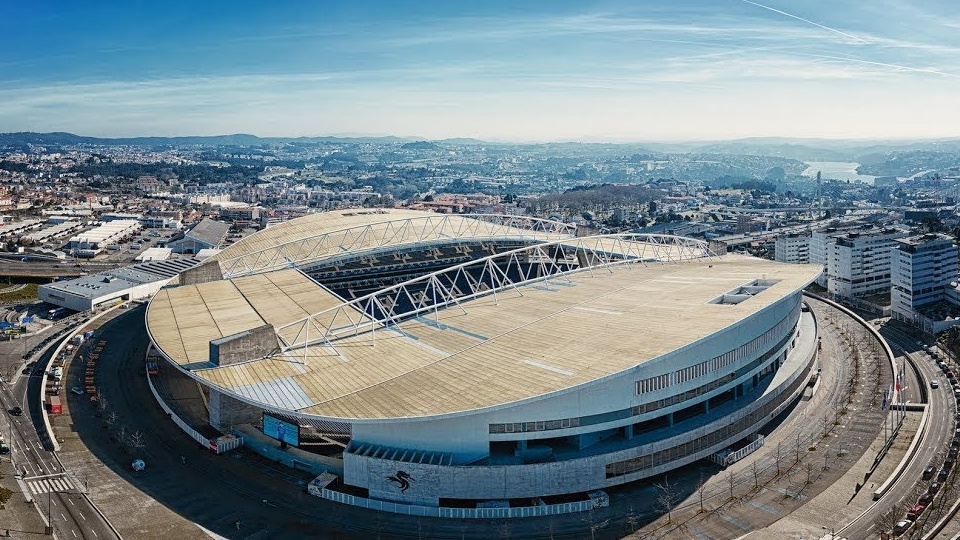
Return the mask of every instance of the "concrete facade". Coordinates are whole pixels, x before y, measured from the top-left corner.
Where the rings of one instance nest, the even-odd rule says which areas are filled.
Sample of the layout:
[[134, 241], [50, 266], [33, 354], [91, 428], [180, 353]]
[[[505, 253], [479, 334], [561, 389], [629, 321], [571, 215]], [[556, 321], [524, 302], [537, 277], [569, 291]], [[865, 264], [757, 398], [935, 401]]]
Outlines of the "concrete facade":
[[892, 280], [891, 295], [891, 306], [895, 318], [913, 323], [922, 307], [938, 302], [950, 300], [948, 293], [957, 280], [958, 272], [958, 250], [950, 237], [940, 234], [928, 234], [898, 240], [892, 256], [891, 267]]
[[896, 244], [897, 239], [908, 236], [907, 232], [897, 229], [886, 229], [882, 230], [848, 233], [835, 237], [833, 242], [827, 245], [827, 259], [826, 266], [827, 288], [832, 298], [850, 299], [872, 294], [883, 294], [889, 291], [891, 284], [891, 256]]
[[210, 362], [219, 366], [233, 364], [267, 356], [277, 350], [279, 346], [274, 327], [270, 324], [219, 339], [210, 342]]
[[810, 262], [810, 252], [811, 236], [798, 234], [777, 236], [775, 243], [775, 261], [794, 264], [806, 264]]
[[[446, 499], [493, 500], [588, 492], [660, 474], [710, 455], [754, 433], [802, 392], [815, 354], [816, 324], [811, 315], [801, 313], [799, 292], [719, 333], [604, 380], [542, 398], [444, 417], [351, 421], [352, 439], [343, 456], [343, 483], [366, 490], [371, 498], [411, 505], [438, 506]], [[220, 427], [257, 422], [263, 409], [237, 395], [210, 389], [210, 424]], [[718, 371], [674, 384], [683, 368], [745, 348], [750, 351]], [[494, 427], [504, 422], [527, 426], [565, 417], [582, 419], [578, 425], [560, 429], [494, 433]], [[638, 394], [638, 381], [667, 373], [670, 384], [653, 392]], [[656, 418], [669, 418], [669, 423], [648, 433], [634, 432], [635, 427]], [[536, 452], [560, 438], [576, 442], [575, 447], [558, 448], [546, 456]], [[677, 396], [689, 396], [696, 395], [644, 413], [641, 407]], [[515, 455], [493, 456], [492, 447], [506, 443], [517, 445]], [[303, 425], [347, 419], [301, 418]], [[694, 416], [674, 421], [674, 414], [696, 409]], [[405, 490], [395, 480], [401, 472], [409, 482]], [[712, 400], [724, 395], [735, 396], [711, 407]], [[723, 381], [702, 392], [706, 382]], [[752, 344], [765, 342], [773, 344], [761, 347]]]

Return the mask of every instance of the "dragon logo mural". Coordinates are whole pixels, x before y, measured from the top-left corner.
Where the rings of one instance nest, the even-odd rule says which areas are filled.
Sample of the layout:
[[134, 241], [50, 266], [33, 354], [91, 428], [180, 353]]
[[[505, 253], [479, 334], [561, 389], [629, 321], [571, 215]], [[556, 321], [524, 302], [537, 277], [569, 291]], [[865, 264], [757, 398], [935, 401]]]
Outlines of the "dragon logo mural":
[[402, 470], [398, 470], [395, 475], [387, 476], [386, 479], [397, 484], [401, 493], [404, 493], [410, 486], [410, 482], [415, 480], [408, 473]]

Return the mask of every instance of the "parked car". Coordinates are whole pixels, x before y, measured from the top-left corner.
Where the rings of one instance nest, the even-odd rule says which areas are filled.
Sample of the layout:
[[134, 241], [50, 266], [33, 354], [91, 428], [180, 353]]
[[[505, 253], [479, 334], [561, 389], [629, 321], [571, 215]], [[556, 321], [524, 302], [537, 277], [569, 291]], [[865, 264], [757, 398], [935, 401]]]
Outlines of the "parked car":
[[927, 480], [931, 478], [936, 471], [935, 467], [931, 465], [932, 466], [928, 466], [923, 470], [922, 479]]
[[941, 482], [946, 480], [949, 475], [949, 470], [950, 469], [944, 468], [940, 470], [938, 474], [938, 478]]
[[920, 516], [925, 509], [925, 505], [917, 504], [908, 511], [907, 515], [907, 519], [914, 521]]
[[75, 386], [71, 388], [71, 392], [77, 395], [83, 395], [85, 391], [82, 387], [78, 386]]
[[894, 527], [893, 534], [899, 535], [905, 532], [913, 525], [913, 521], [908, 519], [904, 519], [897, 522]]
[[144, 460], [140, 459], [135, 459], [132, 463], [131, 465], [133, 470], [139, 472], [145, 470], [146, 465], [145, 464]]
[[932, 501], [934, 497], [934, 494], [929, 493], [925, 493], [920, 496], [918, 500], [918, 504], [929, 505]]
[[15, 406], [9, 411], [11, 415], [18, 416], [22, 416], [23, 414], [23, 409], [19, 406]]
[[939, 388], [939, 384], [938, 380], [935, 379], [930, 381], [930, 386], [932, 389], [936, 389]]
[[10, 454], [10, 447], [4, 442], [0, 441], [0, 455]]
[[932, 482], [928, 488], [928, 492], [930, 493], [934, 493], [934, 494], [938, 492], [941, 486], [942, 485], [938, 482]]

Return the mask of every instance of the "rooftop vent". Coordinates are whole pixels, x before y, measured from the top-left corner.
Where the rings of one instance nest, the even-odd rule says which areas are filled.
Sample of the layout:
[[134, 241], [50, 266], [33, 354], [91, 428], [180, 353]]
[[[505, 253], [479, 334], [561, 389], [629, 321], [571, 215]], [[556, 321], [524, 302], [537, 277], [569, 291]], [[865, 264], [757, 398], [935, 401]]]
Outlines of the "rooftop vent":
[[738, 304], [758, 294], [781, 280], [760, 279], [756, 279], [716, 298], [710, 301], [711, 304], [722, 304], [729, 305]]

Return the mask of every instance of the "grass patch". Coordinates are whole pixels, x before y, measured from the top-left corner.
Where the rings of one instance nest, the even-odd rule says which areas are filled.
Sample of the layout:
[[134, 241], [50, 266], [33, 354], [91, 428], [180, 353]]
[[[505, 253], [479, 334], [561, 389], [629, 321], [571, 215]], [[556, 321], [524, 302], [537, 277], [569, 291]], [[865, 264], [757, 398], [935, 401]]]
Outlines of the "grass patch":
[[[0, 292], [0, 303], [15, 303], [30, 300], [34, 300], [38, 298], [38, 290], [39, 284], [35, 283], [26, 283], [22, 288], [9, 292]], [[0, 284], [0, 291], [18, 285], [16, 284], [6, 285]]]

